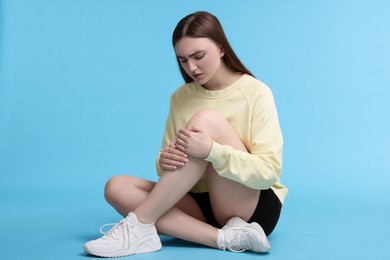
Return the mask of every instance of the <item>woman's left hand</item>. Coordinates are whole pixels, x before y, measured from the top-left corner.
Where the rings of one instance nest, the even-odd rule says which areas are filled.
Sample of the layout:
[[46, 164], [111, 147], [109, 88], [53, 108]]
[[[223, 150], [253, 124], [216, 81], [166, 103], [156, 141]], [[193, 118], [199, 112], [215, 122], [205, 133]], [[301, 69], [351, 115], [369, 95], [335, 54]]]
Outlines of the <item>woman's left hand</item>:
[[197, 158], [204, 159], [208, 156], [212, 147], [212, 139], [205, 133], [200, 129], [196, 127], [192, 127], [189, 129], [180, 129], [177, 135], [175, 144], [177, 149], [185, 153], [190, 156]]

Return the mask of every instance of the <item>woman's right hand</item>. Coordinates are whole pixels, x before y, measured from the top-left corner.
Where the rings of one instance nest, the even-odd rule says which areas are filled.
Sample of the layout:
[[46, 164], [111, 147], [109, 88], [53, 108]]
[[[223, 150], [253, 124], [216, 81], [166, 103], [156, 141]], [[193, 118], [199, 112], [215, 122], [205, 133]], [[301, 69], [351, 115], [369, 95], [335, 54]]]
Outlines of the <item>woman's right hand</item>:
[[168, 147], [164, 149], [160, 155], [159, 162], [160, 168], [165, 171], [173, 171], [185, 165], [186, 162], [188, 162], [187, 155], [177, 149], [174, 143], [171, 143]]

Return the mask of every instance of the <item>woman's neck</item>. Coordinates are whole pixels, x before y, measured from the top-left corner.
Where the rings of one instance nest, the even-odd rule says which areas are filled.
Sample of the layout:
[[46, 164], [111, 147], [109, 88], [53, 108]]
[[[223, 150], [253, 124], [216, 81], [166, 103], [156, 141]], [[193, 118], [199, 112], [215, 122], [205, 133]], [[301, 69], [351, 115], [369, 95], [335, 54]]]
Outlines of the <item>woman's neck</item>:
[[229, 69], [224, 65], [221, 64], [221, 68], [219, 70], [214, 76], [212, 79], [211, 79], [206, 83], [201, 86], [205, 88], [205, 89], [213, 91], [217, 90], [221, 90], [228, 87], [238, 80], [242, 75], [242, 73], [238, 72], [234, 72]]

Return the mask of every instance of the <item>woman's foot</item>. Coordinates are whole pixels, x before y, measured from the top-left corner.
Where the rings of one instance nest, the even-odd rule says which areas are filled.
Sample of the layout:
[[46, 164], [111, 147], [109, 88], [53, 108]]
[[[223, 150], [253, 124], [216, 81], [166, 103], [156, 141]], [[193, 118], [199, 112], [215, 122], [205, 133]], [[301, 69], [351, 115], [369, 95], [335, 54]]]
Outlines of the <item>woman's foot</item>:
[[229, 250], [235, 252], [242, 252], [247, 250], [260, 253], [265, 253], [271, 250], [271, 247], [268, 238], [259, 224], [254, 222], [250, 224], [238, 217], [232, 217], [226, 224], [222, 229], [218, 230], [218, 238], [217, 240], [218, 248], [224, 250]]
[[106, 233], [101, 232], [104, 234], [101, 238], [87, 242], [84, 246], [84, 250], [87, 254], [103, 257], [118, 257], [136, 254], [152, 252], [160, 250], [162, 246], [154, 224], [141, 224], [134, 213], [130, 212], [127, 217], [118, 223]]

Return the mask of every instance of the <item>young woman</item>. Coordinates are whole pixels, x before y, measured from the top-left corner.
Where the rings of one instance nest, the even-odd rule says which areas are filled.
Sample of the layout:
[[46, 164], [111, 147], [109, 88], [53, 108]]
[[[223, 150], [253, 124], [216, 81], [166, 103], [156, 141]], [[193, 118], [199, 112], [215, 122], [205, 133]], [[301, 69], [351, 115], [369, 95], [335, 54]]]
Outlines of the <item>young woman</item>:
[[106, 257], [116, 257], [134, 254], [158, 251], [162, 246], [158, 234], [163, 234], [198, 243], [223, 250], [242, 251], [248, 250], [261, 253], [268, 252], [271, 248], [267, 237], [273, 230], [277, 223], [284, 200], [287, 194], [287, 188], [280, 183], [283, 141], [272, 93], [266, 85], [253, 77], [236, 56], [229, 44], [217, 18], [208, 12], [196, 12], [185, 17], [179, 22], [173, 33], [173, 43], [181, 73], [187, 84], [179, 88], [172, 96], [162, 147], [156, 165], [160, 178], [157, 183], [131, 176], [114, 176], [107, 183], [105, 189], [106, 200], [125, 218], [100, 238], [86, 243], [83, 249], [89, 254]]

